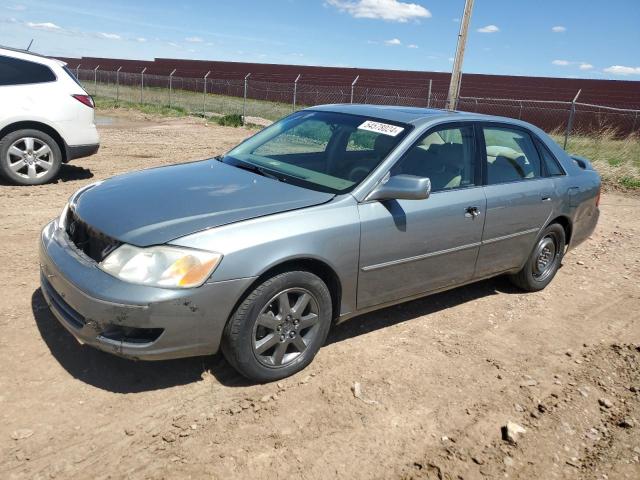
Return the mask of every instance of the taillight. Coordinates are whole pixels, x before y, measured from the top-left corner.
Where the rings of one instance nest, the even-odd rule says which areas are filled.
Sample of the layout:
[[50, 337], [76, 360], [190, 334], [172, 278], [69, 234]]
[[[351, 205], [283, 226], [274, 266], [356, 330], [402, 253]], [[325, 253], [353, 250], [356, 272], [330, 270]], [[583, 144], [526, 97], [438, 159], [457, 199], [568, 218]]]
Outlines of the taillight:
[[73, 94], [72, 97], [74, 98], [85, 105], [91, 108], [94, 108], [95, 106], [94, 102], [91, 96], [89, 95]]
[[596, 202], [595, 203], [596, 207], [599, 207], [601, 195], [601, 187], [599, 187], [598, 190], [596, 198]]

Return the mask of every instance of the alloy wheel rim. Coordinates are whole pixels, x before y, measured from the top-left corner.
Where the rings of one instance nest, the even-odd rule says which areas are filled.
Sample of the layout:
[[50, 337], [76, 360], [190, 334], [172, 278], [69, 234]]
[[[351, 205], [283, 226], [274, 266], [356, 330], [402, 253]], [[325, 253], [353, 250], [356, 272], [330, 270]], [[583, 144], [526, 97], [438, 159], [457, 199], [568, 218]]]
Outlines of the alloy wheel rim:
[[10, 171], [20, 177], [33, 180], [45, 176], [53, 166], [53, 154], [51, 148], [43, 141], [37, 138], [29, 137], [23, 137], [13, 142], [8, 149], [5, 160]]
[[537, 280], [542, 281], [549, 277], [549, 275], [553, 272], [557, 251], [555, 239], [551, 236], [547, 236], [540, 241], [536, 249], [535, 258], [533, 265], [533, 275]]
[[260, 363], [269, 367], [281, 367], [291, 363], [307, 350], [317, 336], [319, 323], [319, 303], [313, 294], [304, 288], [292, 288], [281, 291], [271, 298], [261, 310], [254, 324], [252, 339], [253, 352]]

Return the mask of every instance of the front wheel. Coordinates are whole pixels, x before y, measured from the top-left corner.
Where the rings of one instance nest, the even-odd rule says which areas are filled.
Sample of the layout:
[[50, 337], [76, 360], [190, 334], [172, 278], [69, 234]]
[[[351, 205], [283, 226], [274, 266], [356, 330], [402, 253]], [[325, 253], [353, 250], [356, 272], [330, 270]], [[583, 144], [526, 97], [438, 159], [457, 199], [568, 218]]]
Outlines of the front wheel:
[[565, 233], [564, 228], [560, 225], [555, 223], [548, 226], [542, 233], [522, 270], [509, 278], [513, 283], [525, 291], [538, 291], [544, 289], [551, 281], [557, 272], [561, 264], [565, 248]]
[[332, 304], [330, 292], [324, 282], [314, 274], [304, 271], [291, 271], [276, 275], [256, 287], [238, 307], [225, 327], [222, 343], [222, 351], [228, 362], [243, 375], [253, 381], [264, 382], [277, 380], [291, 375], [305, 368], [312, 360], [324, 342], [329, 331], [332, 315]]

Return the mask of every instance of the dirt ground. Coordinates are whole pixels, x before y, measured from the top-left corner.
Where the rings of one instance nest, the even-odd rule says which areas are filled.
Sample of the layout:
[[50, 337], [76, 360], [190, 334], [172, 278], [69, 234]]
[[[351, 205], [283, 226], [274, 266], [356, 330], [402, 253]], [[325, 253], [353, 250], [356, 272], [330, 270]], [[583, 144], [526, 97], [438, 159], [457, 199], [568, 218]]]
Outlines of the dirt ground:
[[[38, 286], [37, 240], [41, 226], [60, 212], [68, 196], [83, 185], [121, 172], [206, 157], [222, 152], [248, 134], [246, 130], [205, 125], [201, 119], [149, 119], [140, 114], [116, 113], [100, 127], [103, 143], [99, 154], [64, 167], [59, 183], [38, 187], [0, 187], [0, 479], [27, 478], [363, 478], [456, 478], [597, 479], [640, 478], [640, 209], [640, 197], [603, 194], [600, 223], [592, 238], [567, 256], [560, 272], [546, 291], [523, 295], [499, 278], [366, 315], [337, 326], [309, 369], [276, 384], [251, 385], [234, 373], [220, 356], [152, 363], [126, 361], [78, 344], [49, 313]], [[526, 429], [513, 445], [501, 438], [501, 426], [513, 421]]]

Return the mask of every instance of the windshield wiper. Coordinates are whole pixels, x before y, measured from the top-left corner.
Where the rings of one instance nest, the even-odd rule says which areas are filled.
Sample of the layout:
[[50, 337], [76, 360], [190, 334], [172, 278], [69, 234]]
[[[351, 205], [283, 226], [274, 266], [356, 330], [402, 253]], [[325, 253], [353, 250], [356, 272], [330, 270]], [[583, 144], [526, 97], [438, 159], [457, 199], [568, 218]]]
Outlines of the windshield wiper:
[[264, 168], [250, 163], [241, 162], [237, 163], [233, 163], [232, 165], [238, 168], [246, 170], [260, 175], [265, 177], [284, 182], [285, 180], [269, 172]]

